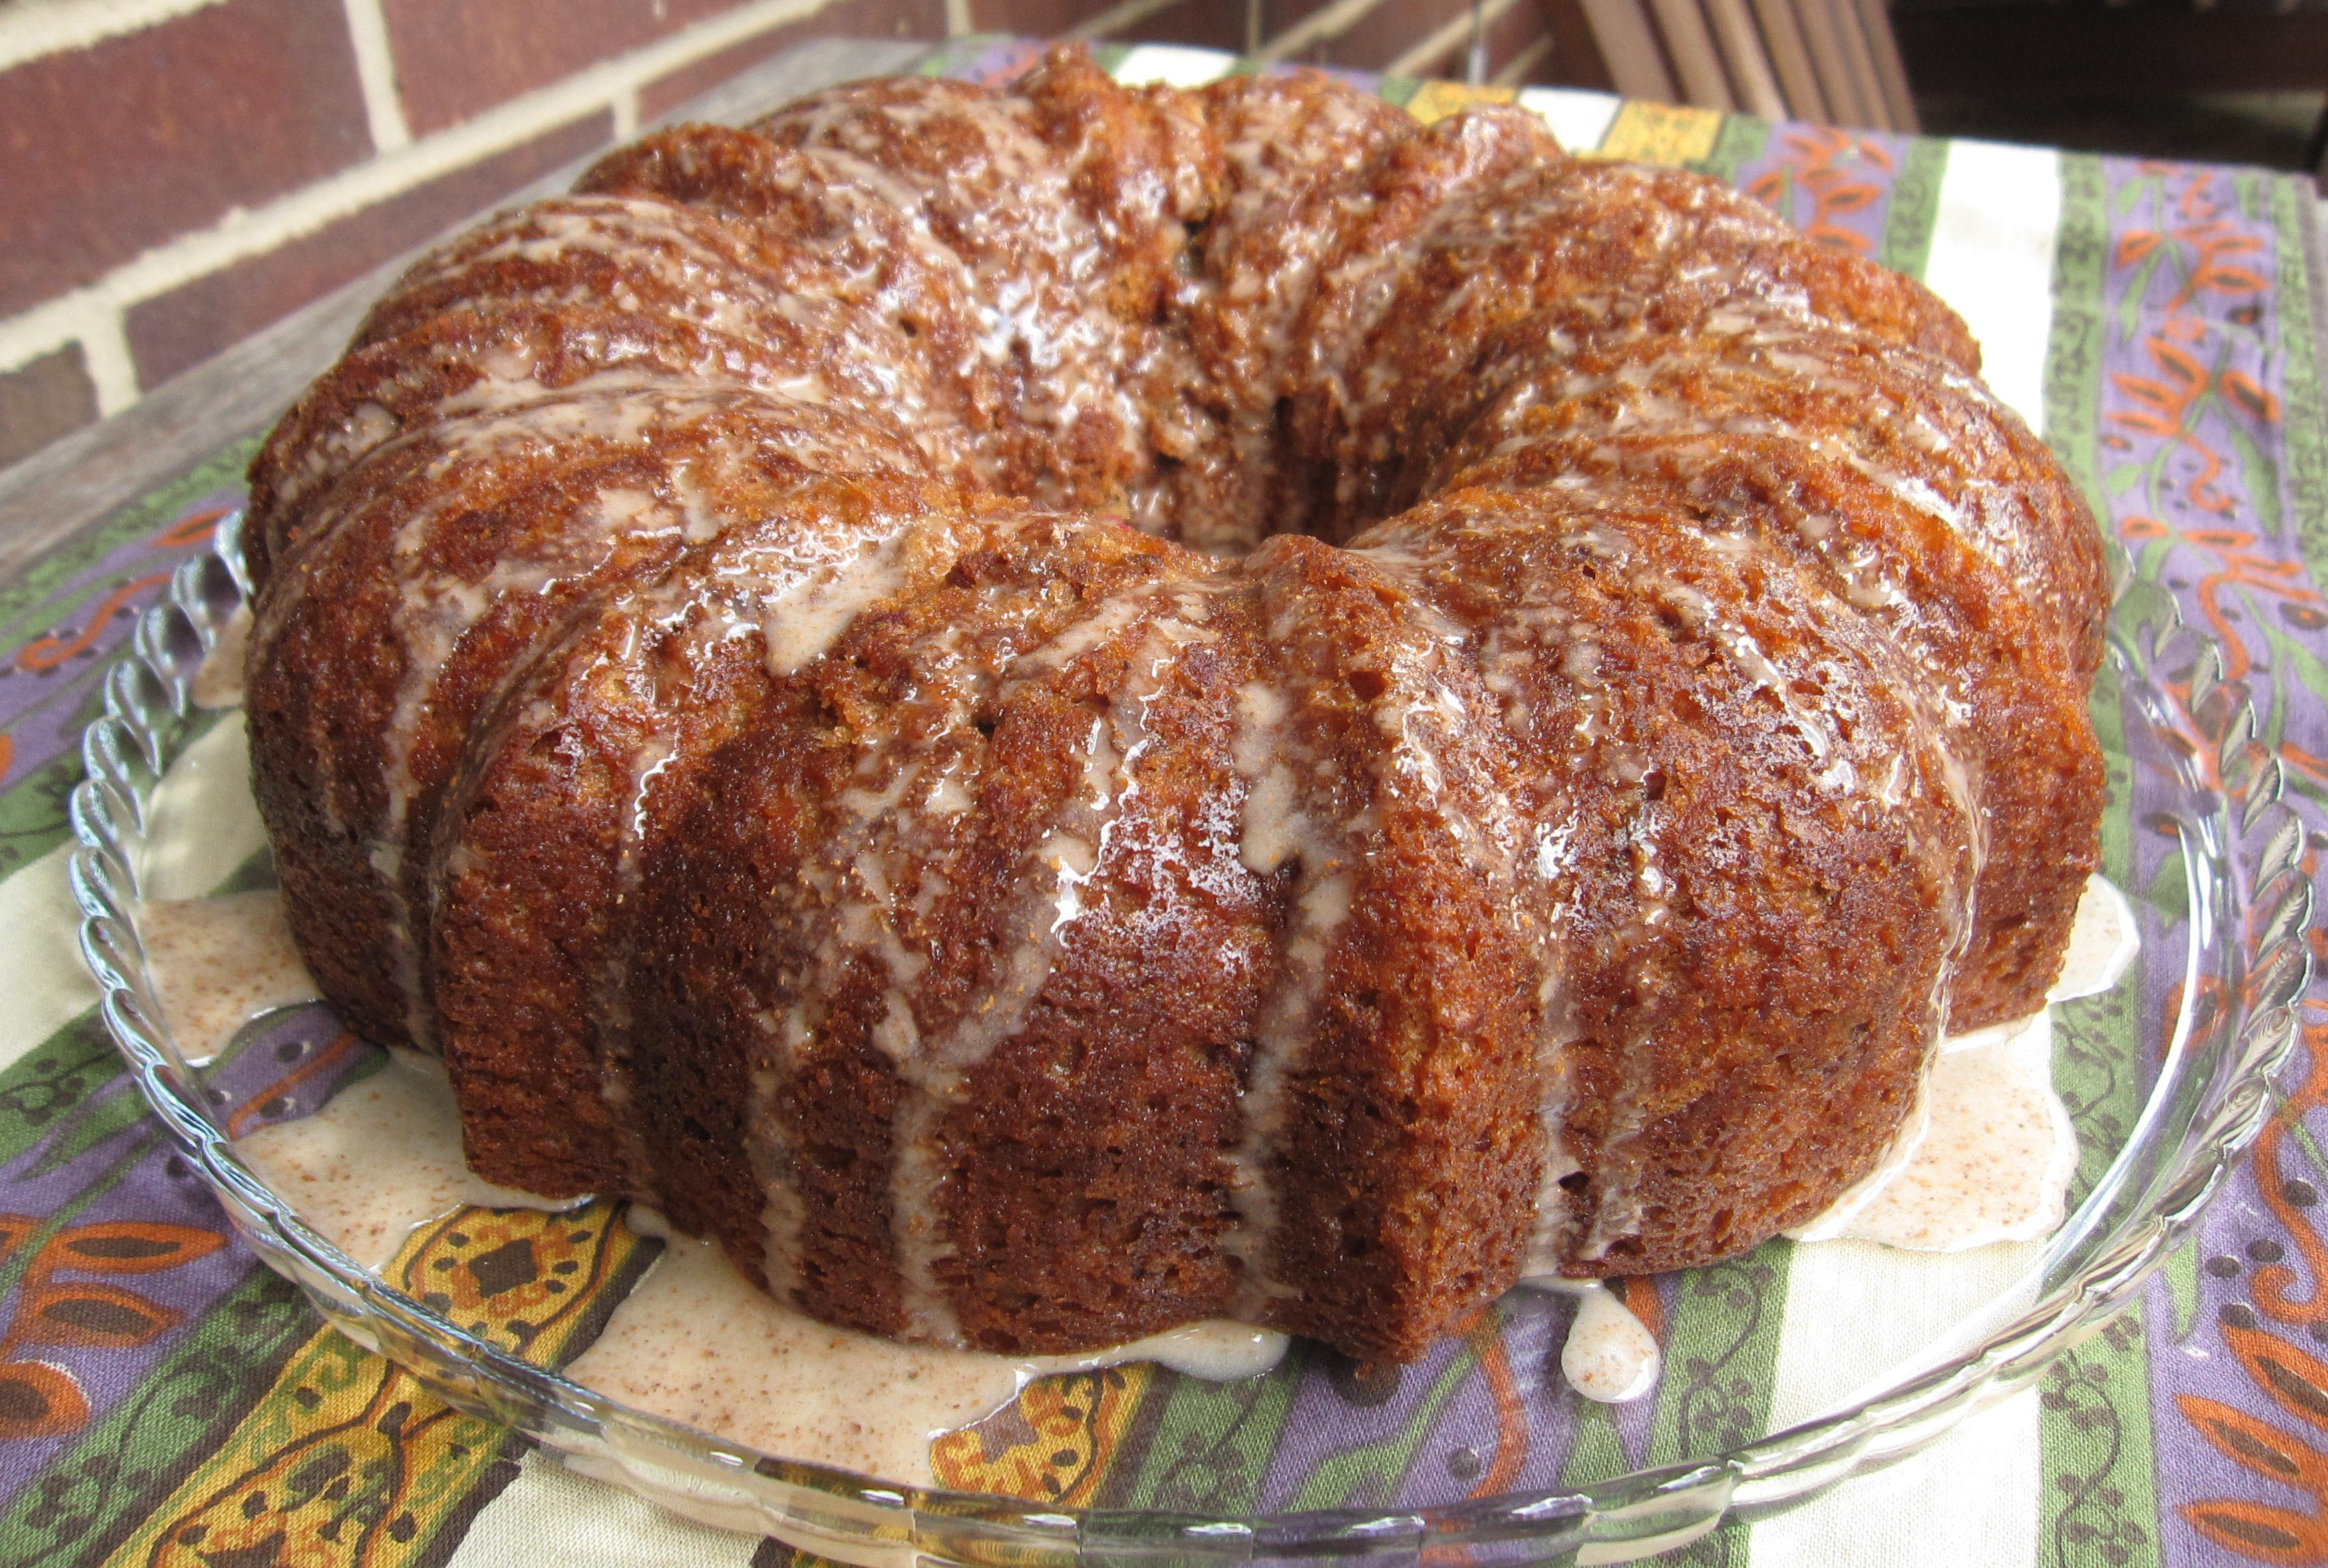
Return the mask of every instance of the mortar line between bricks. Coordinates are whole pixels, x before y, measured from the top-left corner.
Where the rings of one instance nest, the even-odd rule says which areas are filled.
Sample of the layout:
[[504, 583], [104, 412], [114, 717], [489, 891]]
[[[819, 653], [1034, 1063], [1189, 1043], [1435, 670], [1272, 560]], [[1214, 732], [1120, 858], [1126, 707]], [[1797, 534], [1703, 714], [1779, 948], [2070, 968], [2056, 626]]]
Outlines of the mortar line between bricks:
[[223, 2], [220, 0], [53, 0], [51, 4], [14, 5], [0, 9], [0, 71], [52, 54], [84, 49], [113, 38], [128, 35]]
[[135, 403], [141, 395], [127, 339], [124, 312], [83, 290], [55, 299], [16, 319], [20, 322], [37, 316], [42, 331], [24, 334], [21, 350], [8, 333], [16, 322], [0, 322], [0, 375], [12, 373], [47, 355], [76, 344], [81, 348], [84, 368], [96, 395], [100, 419]]
[[400, 104], [396, 79], [394, 57], [380, 0], [343, 0], [346, 20], [353, 49], [369, 128], [377, 153], [386, 154], [408, 145], [413, 139]]
[[126, 311], [119, 306], [99, 307], [84, 312], [84, 328], [74, 335], [81, 346], [85, 368], [97, 395], [99, 417], [108, 417], [136, 402], [143, 393], [127, 335]]

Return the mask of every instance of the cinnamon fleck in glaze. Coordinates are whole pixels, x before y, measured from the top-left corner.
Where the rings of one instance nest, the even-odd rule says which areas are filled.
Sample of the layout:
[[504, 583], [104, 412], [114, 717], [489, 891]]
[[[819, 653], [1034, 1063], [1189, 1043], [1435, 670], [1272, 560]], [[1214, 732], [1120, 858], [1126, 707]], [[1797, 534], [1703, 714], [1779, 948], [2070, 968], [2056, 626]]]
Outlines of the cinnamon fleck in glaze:
[[1917, 284], [1801, 238], [1752, 203], [1694, 176], [1571, 160], [1522, 112], [1480, 109], [1426, 127], [1313, 75], [1130, 90], [1063, 51], [1008, 92], [912, 79], [834, 88], [746, 128], [678, 127], [607, 157], [568, 196], [497, 218], [416, 266], [254, 462], [252, 555], [263, 578], [248, 686], [257, 781], [299, 946], [322, 988], [367, 1035], [444, 1052], [478, 1173], [535, 1192], [638, 1195], [814, 1317], [890, 1336], [1017, 1354], [1073, 1351], [1223, 1315], [1317, 1336], [1363, 1359], [1411, 1359], [1529, 1271], [1592, 1277], [1702, 1264], [1812, 1219], [1884, 1157], [1939, 1034], [2041, 1008], [2095, 854], [2100, 761], [2083, 712], [2106, 597], [2091, 518], [2039, 443], [1982, 388], [1963, 323]]

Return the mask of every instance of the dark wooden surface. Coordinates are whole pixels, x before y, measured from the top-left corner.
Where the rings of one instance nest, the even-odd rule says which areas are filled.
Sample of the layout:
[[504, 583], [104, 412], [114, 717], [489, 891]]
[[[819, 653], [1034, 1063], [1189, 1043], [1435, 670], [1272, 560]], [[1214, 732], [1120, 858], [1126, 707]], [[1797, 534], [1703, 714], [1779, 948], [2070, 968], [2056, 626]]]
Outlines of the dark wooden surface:
[[[364, 312], [413, 259], [409, 254], [387, 263], [161, 387], [120, 415], [64, 438], [0, 473], [0, 581], [15, 574], [36, 556], [191, 469], [230, 442], [268, 428], [306, 385], [336, 358]], [[927, 51], [925, 43], [834, 39], [801, 46], [684, 105], [665, 118], [741, 122], [832, 81], [903, 70]], [[585, 158], [493, 204], [508, 207], [566, 189], [590, 160]]]
[[2050, 0], [2015, 0], [2011, 4], [1956, 6], [1896, 13], [1894, 29], [1916, 89], [1929, 94], [1990, 95], [2008, 91], [2122, 96], [2328, 89], [2328, 11], [2273, 11], [2159, 4], [2124, 6]]

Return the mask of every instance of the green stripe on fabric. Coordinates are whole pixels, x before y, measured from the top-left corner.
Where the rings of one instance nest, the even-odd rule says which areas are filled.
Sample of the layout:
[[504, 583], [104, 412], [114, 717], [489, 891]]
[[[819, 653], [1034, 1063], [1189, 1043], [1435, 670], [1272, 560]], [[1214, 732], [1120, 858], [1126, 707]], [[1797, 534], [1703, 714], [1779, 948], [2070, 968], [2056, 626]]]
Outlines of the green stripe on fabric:
[[[521, 1433], [512, 1432], [468, 1491], [443, 1513], [429, 1541], [411, 1563], [409, 1568], [441, 1568], [453, 1558], [483, 1509], [499, 1497], [521, 1474], [521, 1459], [537, 1445]], [[822, 1563], [825, 1560], [793, 1552], [769, 1538], [761, 1545], [790, 1554], [787, 1560], [802, 1568]], [[759, 1562], [759, 1553], [756, 1551], [754, 1563]]]
[[1091, 1507], [1103, 1509], [1122, 1509], [1134, 1491], [1178, 1377], [1158, 1366], [1135, 1383], [1137, 1399], [1114, 1443], [1103, 1451], [1103, 1471], [1090, 1499]]
[[[497, 1462], [507, 1442], [508, 1428], [443, 1404], [412, 1376], [310, 1318], [310, 1333], [284, 1361], [261, 1397], [234, 1426], [216, 1434], [164, 1500], [135, 1526], [108, 1560], [109, 1568], [164, 1562], [166, 1545], [212, 1545], [212, 1563], [339, 1561], [378, 1568], [407, 1568]], [[311, 1549], [320, 1541], [340, 1546], [339, 1554]]]
[[[2057, 1003], [2054, 1008], [2054, 1086], [2070, 1112], [2079, 1144], [2079, 1160], [2068, 1196], [2072, 1207], [2083, 1199], [2126, 1143], [2147, 1095], [2138, 1068], [2143, 1059], [2137, 987], [2130, 979], [2107, 994]], [[2126, 752], [2122, 684], [2116, 663], [2106, 660], [2096, 679], [2089, 708], [2104, 756], [2109, 805], [2100, 823], [2101, 873], [2124, 888], [2134, 875], [2131, 768]]]
[[[249, 461], [262, 439], [255, 434], [230, 443], [183, 477], [123, 509], [104, 525], [76, 537], [42, 556], [14, 580], [0, 587], [0, 630], [5, 628], [120, 546], [160, 531], [191, 503], [216, 491], [240, 485]], [[22, 639], [0, 631], [11, 643]]]
[[2099, 409], [2105, 331], [2102, 292], [2108, 232], [2101, 161], [2091, 154], [2066, 154], [2061, 156], [2062, 210], [2056, 245], [2053, 283], [2054, 309], [2045, 370], [2043, 436], [2087, 498], [2098, 518], [2110, 516], [2100, 482]]
[[1611, 1408], [1597, 1402], [1579, 1399], [1572, 1402], [1573, 1421], [1569, 1447], [1558, 1478], [1562, 1489], [1581, 1489], [1623, 1475], [1635, 1467], [1628, 1463]]
[[[71, 791], [83, 776], [79, 748], [71, 748], [31, 772], [0, 796], [0, 881], [42, 856], [70, 837], [69, 803]], [[81, 716], [77, 723], [84, 725], [92, 714]]]
[[246, 1278], [206, 1311], [138, 1387], [42, 1471], [0, 1518], [0, 1568], [53, 1568], [99, 1562], [144, 1521], [240, 1421], [271, 1386], [293, 1351], [314, 1329], [315, 1320], [297, 1290], [266, 1268], [253, 1265]]
[[1243, 1513], [1257, 1507], [1262, 1480], [1291, 1409], [1292, 1397], [1313, 1358], [1325, 1352], [1297, 1339], [1283, 1364], [1270, 1376], [1234, 1384], [1217, 1384], [1186, 1377], [1176, 1377], [1153, 1435], [1118, 1507], [1203, 1513]]
[[47, 1175], [125, 1134], [134, 1134], [105, 1166], [24, 1230], [5, 1259], [0, 1261], [0, 1300], [17, 1289], [52, 1237], [70, 1228], [90, 1206], [122, 1182], [165, 1135], [159, 1124], [146, 1117], [145, 1104], [126, 1074], [98, 1089], [89, 1098], [58, 1119], [55, 1138], [25, 1173]]
[[[0, 646], [11, 649], [10, 660], [20, 662], [31, 644], [54, 636], [66, 639], [92, 629], [89, 622], [100, 602], [136, 580], [135, 570], [96, 577], [26, 605], [0, 627]], [[92, 656], [86, 654], [51, 667], [44, 678], [52, 684], [46, 700], [52, 704], [76, 686], [87, 686], [99, 664]], [[162, 564], [157, 560], [152, 571], [157, 574]], [[117, 603], [112, 613], [117, 618], [120, 609]]]
[[[83, 777], [80, 749], [76, 746], [68, 749], [0, 793], [0, 881], [39, 858], [70, 837], [69, 806], [71, 791]], [[202, 737], [224, 716], [221, 710], [196, 710], [185, 720], [174, 750], [181, 751]], [[74, 723], [84, 727], [102, 712], [102, 681], [92, 679]]]
[[2328, 581], [2328, 425], [2323, 425], [2319, 321], [2315, 315], [2313, 269], [2320, 260], [2306, 218], [2311, 200], [2295, 177], [2275, 179], [2270, 201], [2279, 255], [2275, 298], [2278, 309], [2283, 382], [2281, 428], [2285, 442], [2285, 463], [2296, 543], [2315, 582]]
[[[1793, 1249], [1790, 1242], [1776, 1239], [1741, 1256], [1679, 1275], [1662, 1347], [1663, 1372], [1651, 1437], [1649, 1465], [1658, 1466], [1702, 1458], [1753, 1441], [1769, 1429]], [[1718, 1529], [1670, 1557], [1681, 1568], [1743, 1568], [1749, 1558], [1749, 1531], [1741, 1526]]]
[[1948, 142], [1938, 138], [1916, 138], [1910, 143], [1900, 173], [1893, 182], [1878, 256], [1880, 264], [1920, 279], [1922, 275], [1929, 257], [1938, 212], [1940, 188], [1947, 163]]
[[1794, 1244], [1776, 1239], [1742, 1256], [1685, 1273], [1678, 1278], [1663, 1346], [1664, 1377], [1651, 1441], [1649, 1462], [1657, 1466], [1700, 1457], [1753, 1440], [1767, 1428]]
[[1734, 184], [1739, 169], [1762, 154], [1771, 134], [1772, 123], [1750, 115], [1732, 113], [1725, 118], [1706, 157], [1690, 165], [1695, 172]]
[[1414, 98], [1424, 84], [1420, 79], [1403, 76], [1385, 76], [1377, 82], [1375, 90], [1378, 96], [1385, 101], [1403, 108]]
[[2040, 1558], [2056, 1568], [2121, 1568], [2128, 1563], [2156, 1562], [2161, 1523], [2143, 1317], [2148, 1305], [2141, 1302], [2048, 1369], [2042, 1382]]
[[94, 1009], [74, 1020], [0, 1073], [0, 1163], [12, 1162], [52, 1133], [104, 1083], [122, 1071], [122, 1060]]
[[[2098, 1568], [2153, 1559], [2159, 1525], [2147, 1361], [2139, 1305], [2046, 1371], [2040, 1398], [2041, 1557], [2060, 1568]], [[2125, 1142], [2146, 1097], [2137, 1067], [2143, 1057], [2137, 982], [2131, 976], [2109, 994], [2056, 1004], [2054, 1081], [2079, 1134], [2079, 1162], [2069, 1196], [2072, 1205], [2083, 1199]], [[2133, 876], [2135, 827], [2125, 803], [2132, 786], [2126, 750], [2123, 694], [2116, 666], [2105, 663], [2090, 703], [2097, 735], [2104, 749], [2113, 808], [2104, 813], [2101, 835], [2102, 873], [2124, 887]]]

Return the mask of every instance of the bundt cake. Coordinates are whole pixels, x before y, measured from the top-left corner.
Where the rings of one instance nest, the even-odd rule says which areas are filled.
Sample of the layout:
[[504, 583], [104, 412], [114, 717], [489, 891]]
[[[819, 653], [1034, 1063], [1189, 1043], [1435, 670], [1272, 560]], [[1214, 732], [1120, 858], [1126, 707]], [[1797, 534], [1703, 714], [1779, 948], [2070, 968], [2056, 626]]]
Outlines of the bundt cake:
[[2091, 515], [2042, 445], [1983, 387], [1963, 322], [1919, 284], [1808, 239], [1711, 180], [1567, 156], [1525, 111], [1479, 107], [1429, 126], [1314, 74], [1134, 91], [1062, 51], [1007, 92], [929, 79], [831, 89], [749, 126], [662, 130], [599, 162], [573, 193], [499, 216], [413, 267], [258, 454], [246, 547], [260, 586], [247, 687], [256, 785], [297, 940], [323, 989], [363, 1035], [443, 1052], [479, 1173], [540, 1194], [632, 1194], [817, 1318], [878, 1333], [1018, 1353], [1086, 1349], [1222, 1315], [1318, 1337], [1364, 1360], [1410, 1358], [1528, 1272], [1621, 1275], [1708, 1263], [1808, 1220], [1872, 1168], [1908, 1116], [1937, 1036], [2038, 1010], [2096, 854], [2102, 762], [2085, 712], [2107, 592]]

